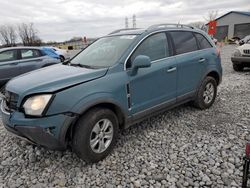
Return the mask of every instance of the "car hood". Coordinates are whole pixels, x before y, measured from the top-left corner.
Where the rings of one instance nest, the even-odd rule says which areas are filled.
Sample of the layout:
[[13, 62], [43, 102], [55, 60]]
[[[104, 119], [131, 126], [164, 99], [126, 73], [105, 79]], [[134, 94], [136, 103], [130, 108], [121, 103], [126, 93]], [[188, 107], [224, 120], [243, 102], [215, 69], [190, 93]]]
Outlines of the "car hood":
[[61, 65], [55, 65], [33, 71], [22, 75], [10, 80], [6, 86], [6, 90], [13, 92], [20, 95], [27, 95], [36, 93], [53, 92], [75, 85], [79, 84], [99, 78], [104, 76], [109, 68], [99, 69], [88, 69], [84, 68], [65, 65], [59, 64]]
[[246, 43], [242, 45], [237, 48], [241, 50], [242, 49], [250, 49], [250, 43]]

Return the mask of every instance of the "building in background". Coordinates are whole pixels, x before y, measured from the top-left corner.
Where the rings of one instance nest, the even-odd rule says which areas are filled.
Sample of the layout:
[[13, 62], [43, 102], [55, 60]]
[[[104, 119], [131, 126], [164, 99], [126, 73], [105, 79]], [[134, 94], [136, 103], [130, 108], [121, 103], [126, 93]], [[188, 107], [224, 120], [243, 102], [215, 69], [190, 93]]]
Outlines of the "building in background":
[[74, 38], [68, 41], [62, 42], [56, 45], [58, 47], [63, 49], [72, 50], [80, 50], [85, 48], [96, 40], [96, 38], [91, 38], [87, 39], [83, 40], [85, 39], [78, 37], [80, 38]]
[[213, 36], [220, 41], [227, 39], [230, 39], [234, 37], [238, 37], [241, 39], [248, 35], [250, 35], [250, 12], [236, 11], [232, 11], [219, 17], [215, 20], [217, 25], [216, 28], [216, 34]]

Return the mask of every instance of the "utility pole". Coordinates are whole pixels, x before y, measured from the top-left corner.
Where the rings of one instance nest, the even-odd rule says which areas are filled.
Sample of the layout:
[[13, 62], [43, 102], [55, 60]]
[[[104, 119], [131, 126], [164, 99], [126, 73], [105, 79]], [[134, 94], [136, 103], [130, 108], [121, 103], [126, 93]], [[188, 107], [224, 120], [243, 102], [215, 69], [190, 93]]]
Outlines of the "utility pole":
[[129, 27], [128, 24], [128, 17], [125, 17], [125, 28], [127, 29]]
[[134, 14], [132, 18], [133, 20], [133, 28], [136, 28], [136, 15]]

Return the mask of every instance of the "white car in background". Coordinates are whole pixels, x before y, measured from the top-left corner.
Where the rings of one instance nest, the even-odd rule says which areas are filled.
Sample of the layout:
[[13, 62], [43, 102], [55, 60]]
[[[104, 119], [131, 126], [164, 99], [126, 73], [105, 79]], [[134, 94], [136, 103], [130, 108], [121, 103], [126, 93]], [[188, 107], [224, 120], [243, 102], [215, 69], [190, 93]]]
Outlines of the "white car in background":
[[250, 67], [250, 39], [248, 42], [236, 48], [233, 54], [232, 55], [231, 60], [233, 64], [233, 69], [236, 71], [243, 71], [244, 67]]
[[70, 59], [70, 54], [68, 50], [62, 49], [55, 47], [48, 47], [54, 50], [60, 57], [61, 62], [65, 62], [63, 61]]
[[250, 35], [245, 36], [243, 39], [242, 38], [239, 42], [239, 45], [244, 45], [242, 44], [249, 43], [250, 41]]

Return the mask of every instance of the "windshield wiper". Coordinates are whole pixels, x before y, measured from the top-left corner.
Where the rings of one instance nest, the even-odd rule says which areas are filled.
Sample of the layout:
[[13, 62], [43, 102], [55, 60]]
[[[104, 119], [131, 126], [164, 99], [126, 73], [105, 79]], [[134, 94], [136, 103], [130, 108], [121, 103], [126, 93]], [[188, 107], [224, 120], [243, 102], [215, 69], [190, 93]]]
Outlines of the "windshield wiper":
[[63, 65], [71, 64], [71, 61], [69, 60], [67, 61], [62, 62]]
[[86, 65], [78, 63], [79, 64], [69, 64], [72, 66], [76, 66], [89, 69], [95, 69], [95, 67], [88, 65]]

